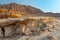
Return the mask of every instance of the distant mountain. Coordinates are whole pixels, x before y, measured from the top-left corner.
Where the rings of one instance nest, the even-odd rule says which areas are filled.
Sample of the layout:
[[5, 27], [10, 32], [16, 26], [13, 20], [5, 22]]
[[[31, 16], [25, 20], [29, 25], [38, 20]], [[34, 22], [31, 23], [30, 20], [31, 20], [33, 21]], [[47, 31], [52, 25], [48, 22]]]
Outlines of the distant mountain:
[[59, 13], [55, 13], [47, 12], [46, 13], [41, 10], [37, 8], [25, 5], [15, 4], [17, 3], [13, 3], [9, 4], [0, 4], [0, 19], [2, 17], [3, 19], [5, 15], [7, 17], [5, 18], [11, 17], [15, 18], [13, 17], [18, 17], [31, 16], [51, 16], [56, 17], [60, 17], [60, 14]]

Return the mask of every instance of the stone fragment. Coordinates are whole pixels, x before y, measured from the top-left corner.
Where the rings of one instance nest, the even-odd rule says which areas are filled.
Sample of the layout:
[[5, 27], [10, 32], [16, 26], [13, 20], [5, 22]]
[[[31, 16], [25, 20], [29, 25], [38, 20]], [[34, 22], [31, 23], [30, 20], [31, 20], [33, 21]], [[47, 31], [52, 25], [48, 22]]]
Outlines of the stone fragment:
[[13, 36], [14, 32], [14, 30], [13, 26], [11, 26], [3, 28], [5, 29], [5, 37]]

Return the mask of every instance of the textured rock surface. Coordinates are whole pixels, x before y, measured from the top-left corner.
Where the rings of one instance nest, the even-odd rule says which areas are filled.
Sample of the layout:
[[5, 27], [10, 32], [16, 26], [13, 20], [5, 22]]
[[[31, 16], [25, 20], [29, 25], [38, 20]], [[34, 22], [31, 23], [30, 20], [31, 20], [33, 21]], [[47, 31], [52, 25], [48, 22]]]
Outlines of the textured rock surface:
[[0, 37], [3, 37], [2, 31], [0, 27]]
[[13, 36], [14, 33], [14, 29], [11, 25], [10, 27], [6, 27], [4, 28], [5, 30], [5, 37]]

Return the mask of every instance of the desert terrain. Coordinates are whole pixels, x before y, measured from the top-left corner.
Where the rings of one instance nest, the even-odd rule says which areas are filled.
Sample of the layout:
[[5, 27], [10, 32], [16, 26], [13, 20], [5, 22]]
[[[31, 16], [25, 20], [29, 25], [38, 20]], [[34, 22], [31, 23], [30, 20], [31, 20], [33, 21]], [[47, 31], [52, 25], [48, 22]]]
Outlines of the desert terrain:
[[40, 9], [33, 7], [25, 5], [18, 4], [14, 3], [9, 3], [11, 4], [0, 4], [0, 40], [60, 40], [60, 13], [46, 12], [45, 12]]

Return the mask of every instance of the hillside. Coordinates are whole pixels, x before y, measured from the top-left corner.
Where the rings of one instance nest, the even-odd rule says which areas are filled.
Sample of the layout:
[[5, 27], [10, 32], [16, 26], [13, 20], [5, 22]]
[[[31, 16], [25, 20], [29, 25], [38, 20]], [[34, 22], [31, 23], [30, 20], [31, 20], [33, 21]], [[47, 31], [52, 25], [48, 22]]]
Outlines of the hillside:
[[10, 16], [13, 17], [17, 16], [15, 17], [20, 16], [20, 17], [23, 16], [31, 16], [36, 15], [37, 17], [38, 14], [42, 14], [44, 12], [42, 11], [41, 10], [30, 6], [21, 5], [14, 3], [10, 3], [12, 4], [6, 4], [0, 5], [0, 14], [5, 13], [4, 15]]

